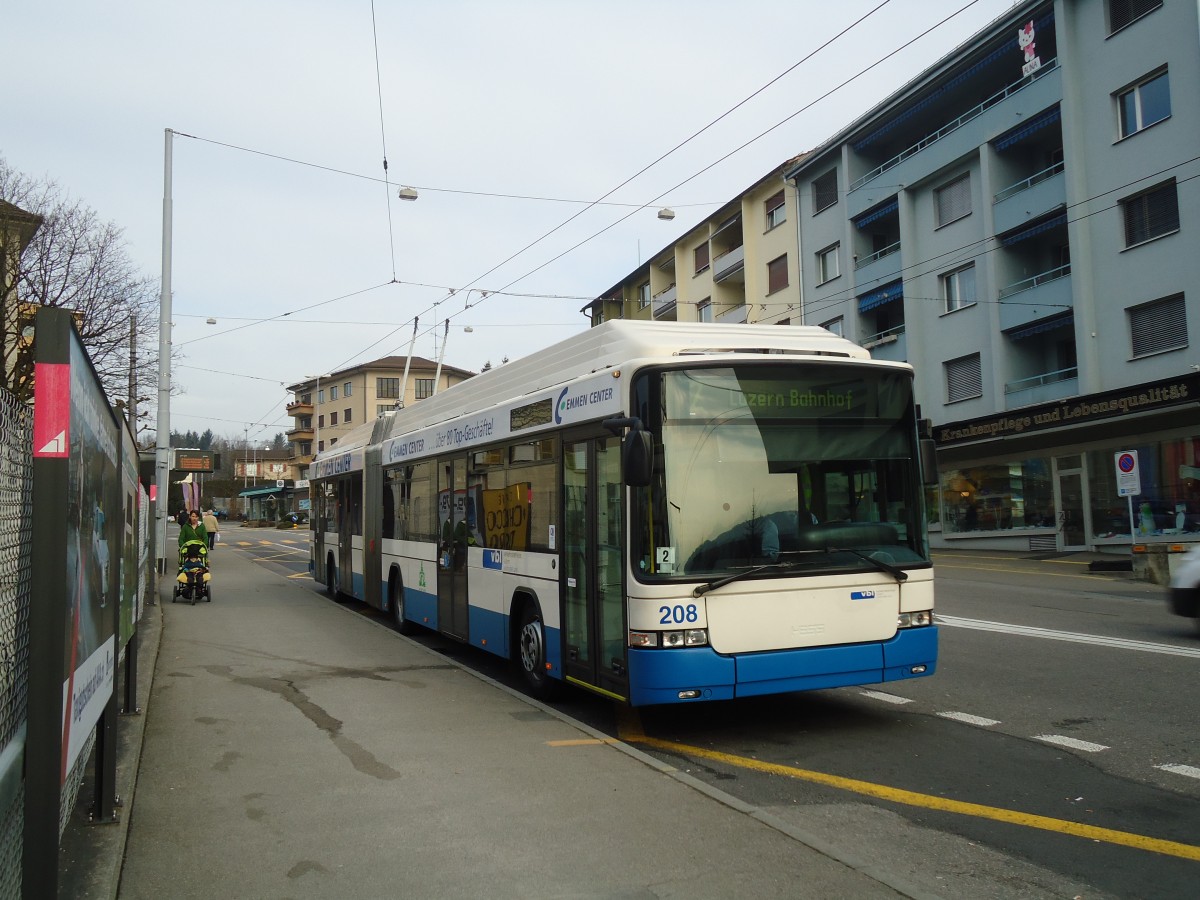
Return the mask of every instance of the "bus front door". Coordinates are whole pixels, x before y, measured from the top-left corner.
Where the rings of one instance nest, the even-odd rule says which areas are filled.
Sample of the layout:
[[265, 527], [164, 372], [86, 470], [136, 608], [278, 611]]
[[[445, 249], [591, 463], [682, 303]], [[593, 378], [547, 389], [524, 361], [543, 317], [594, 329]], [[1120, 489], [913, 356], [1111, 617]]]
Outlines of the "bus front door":
[[438, 631], [465, 641], [468, 637], [467, 550], [469, 543], [469, 530], [466, 518], [466, 457], [443, 459], [439, 465], [439, 491], [438, 496], [440, 535], [437, 572], [438, 612]]
[[569, 680], [588, 685], [620, 699], [627, 698], [626, 630], [623, 585], [623, 521], [619, 439], [609, 436], [563, 441], [563, 571], [564, 673]]

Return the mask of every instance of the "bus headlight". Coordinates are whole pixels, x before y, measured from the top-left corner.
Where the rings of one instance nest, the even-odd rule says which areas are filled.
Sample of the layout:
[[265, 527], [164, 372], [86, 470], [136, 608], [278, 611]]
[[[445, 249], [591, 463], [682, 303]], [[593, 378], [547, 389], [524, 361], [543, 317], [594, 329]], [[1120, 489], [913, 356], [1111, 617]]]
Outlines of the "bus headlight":
[[653, 648], [657, 647], [672, 648], [702, 646], [708, 645], [707, 629], [689, 629], [685, 630], [659, 632], [629, 631], [629, 646], [635, 648]]
[[926, 610], [915, 612], [905, 612], [899, 613], [898, 620], [898, 628], [902, 629], [907, 628], [929, 626], [933, 624], [933, 610]]
[[679, 631], [667, 631], [662, 633], [663, 646], [669, 648], [708, 645], [707, 633], [705, 629], [690, 629]]

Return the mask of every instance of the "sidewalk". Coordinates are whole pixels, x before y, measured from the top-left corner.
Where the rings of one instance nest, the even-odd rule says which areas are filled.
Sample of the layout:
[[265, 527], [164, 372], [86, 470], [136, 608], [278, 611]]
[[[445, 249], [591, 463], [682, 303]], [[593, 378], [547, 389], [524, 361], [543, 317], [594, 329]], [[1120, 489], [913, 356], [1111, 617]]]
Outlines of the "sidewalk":
[[123, 720], [118, 772], [124, 806], [117, 826], [70, 826], [62, 896], [140, 898], [649, 897], [875, 897], [920, 896], [865, 861], [835, 861], [766, 815], [478, 675], [315, 592], [308, 579], [288, 580], [253, 563], [245, 552], [226, 545], [215, 551], [212, 604], [171, 604], [169, 585], [142, 621], [141, 635], [142, 716]]

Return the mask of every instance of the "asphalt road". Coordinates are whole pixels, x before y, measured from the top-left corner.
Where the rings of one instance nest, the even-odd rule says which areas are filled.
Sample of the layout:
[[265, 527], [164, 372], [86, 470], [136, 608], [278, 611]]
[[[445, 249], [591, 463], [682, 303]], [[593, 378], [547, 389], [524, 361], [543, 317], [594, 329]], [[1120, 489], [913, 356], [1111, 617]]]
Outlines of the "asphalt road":
[[[938, 612], [942, 625], [939, 670], [934, 677], [868, 688], [851, 688], [724, 703], [632, 711], [588, 694], [569, 692], [553, 706], [727, 792], [851, 851], [869, 854], [919, 883], [944, 882], [947, 896], [1191, 898], [1200, 882], [1200, 692], [1200, 643], [1190, 622], [1167, 614], [1162, 588], [1109, 574], [1089, 574], [1084, 559], [947, 553], [936, 555]], [[231, 528], [221, 552], [242, 552], [308, 590], [321, 591], [308, 575], [308, 531], [270, 532]], [[520, 685], [504, 662], [428, 633], [417, 639], [502, 682]]]

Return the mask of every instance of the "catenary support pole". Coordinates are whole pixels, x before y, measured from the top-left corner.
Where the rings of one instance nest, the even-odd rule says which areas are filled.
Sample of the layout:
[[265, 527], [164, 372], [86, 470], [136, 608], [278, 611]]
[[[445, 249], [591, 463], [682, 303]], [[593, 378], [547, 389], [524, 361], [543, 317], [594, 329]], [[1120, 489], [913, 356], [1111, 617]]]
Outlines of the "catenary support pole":
[[156, 448], [156, 527], [157, 567], [160, 574], [166, 572], [166, 552], [167, 508], [169, 477], [171, 315], [172, 213], [172, 146], [173, 132], [170, 128], [164, 130], [164, 182], [159, 337], [158, 400]]

